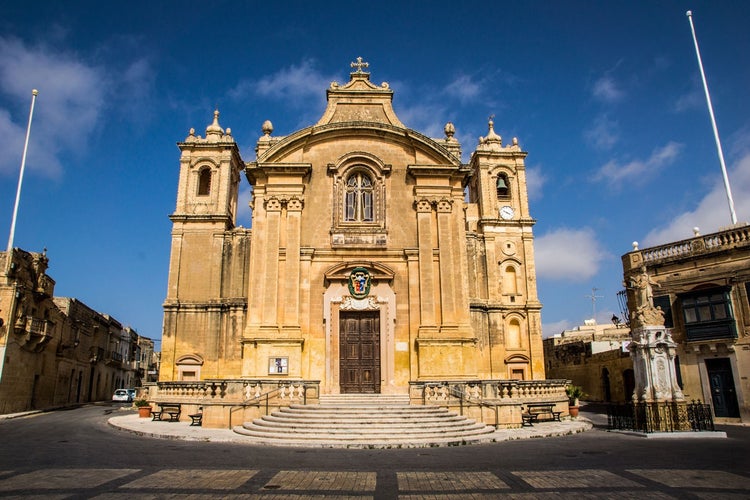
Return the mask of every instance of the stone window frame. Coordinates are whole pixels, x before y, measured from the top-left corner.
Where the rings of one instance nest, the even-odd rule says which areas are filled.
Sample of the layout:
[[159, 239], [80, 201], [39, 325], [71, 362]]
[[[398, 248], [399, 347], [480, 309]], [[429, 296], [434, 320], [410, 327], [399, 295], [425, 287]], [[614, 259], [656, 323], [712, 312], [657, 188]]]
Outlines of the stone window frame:
[[[519, 312], [513, 312], [505, 315], [503, 322], [503, 345], [507, 352], [526, 352], [529, 347], [527, 318]], [[519, 345], [515, 346], [509, 346], [507, 335], [510, 330], [510, 326], [512, 321], [516, 321], [518, 325]]]
[[[500, 288], [500, 292], [501, 296], [508, 297], [508, 300], [515, 303], [517, 299], [515, 298], [523, 298], [525, 289], [522, 282], [523, 270], [523, 263], [518, 258], [512, 257], [511, 257], [498, 261], [498, 268], [501, 279]], [[515, 272], [515, 282], [513, 288], [514, 292], [507, 291], [507, 285], [503, 282], [509, 273], [507, 273], [507, 268], [512, 268]]]
[[[332, 227], [333, 232], [383, 232], [386, 228], [386, 216], [385, 211], [387, 191], [386, 186], [386, 177], [391, 173], [391, 166], [385, 163], [375, 155], [361, 151], [353, 151], [342, 156], [334, 163], [328, 165], [328, 172], [333, 178], [333, 216]], [[350, 177], [358, 173], [366, 174], [372, 182], [372, 199], [373, 221], [346, 221], [346, 205], [347, 183]]]
[[202, 165], [197, 168], [196, 197], [206, 197], [211, 195], [211, 191], [213, 178], [213, 168], [209, 165]]
[[177, 372], [177, 376], [176, 380], [180, 381], [185, 380], [183, 374], [188, 373], [192, 373], [194, 374], [190, 381], [197, 381], [201, 380], [201, 369], [204, 363], [203, 359], [200, 355], [194, 354], [190, 354], [188, 355], [183, 355], [175, 361], [175, 365]]

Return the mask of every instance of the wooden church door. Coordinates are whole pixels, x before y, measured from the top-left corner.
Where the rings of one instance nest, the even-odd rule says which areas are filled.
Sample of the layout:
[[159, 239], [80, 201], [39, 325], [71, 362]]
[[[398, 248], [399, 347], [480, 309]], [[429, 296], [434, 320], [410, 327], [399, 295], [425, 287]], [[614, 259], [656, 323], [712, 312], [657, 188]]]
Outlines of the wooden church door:
[[379, 311], [341, 311], [340, 316], [340, 350], [340, 393], [380, 393], [380, 334]]

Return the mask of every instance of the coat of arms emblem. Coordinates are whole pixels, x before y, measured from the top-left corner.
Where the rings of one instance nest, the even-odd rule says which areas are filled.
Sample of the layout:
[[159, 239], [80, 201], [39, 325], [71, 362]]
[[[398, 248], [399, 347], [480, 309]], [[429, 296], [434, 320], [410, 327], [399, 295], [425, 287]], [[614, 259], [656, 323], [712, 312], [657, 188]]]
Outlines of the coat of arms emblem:
[[357, 299], [361, 299], [366, 297], [369, 295], [371, 284], [371, 277], [369, 272], [366, 268], [360, 267], [356, 267], [350, 273], [348, 281], [348, 286], [351, 296]]

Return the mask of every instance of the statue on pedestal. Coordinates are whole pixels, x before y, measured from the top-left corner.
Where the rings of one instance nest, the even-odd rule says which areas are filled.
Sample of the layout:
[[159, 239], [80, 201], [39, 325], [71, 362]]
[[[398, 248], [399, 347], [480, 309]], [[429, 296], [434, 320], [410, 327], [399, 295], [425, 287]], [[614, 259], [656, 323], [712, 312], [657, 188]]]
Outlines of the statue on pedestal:
[[627, 285], [634, 300], [630, 303], [636, 306], [631, 313], [631, 341], [629, 348], [633, 361], [635, 377], [635, 390], [632, 397], [634, 402], [643, 402], [684, 401], [684, 397], [677, 383], [675, 365], [676, 345], [672, 339], [671, 331], [664, 326], [664, 312], [653, 304], [653, 286], [659, 286], [648, 274], [646, 268], [642, 266], [639, 274], [631, 278]]

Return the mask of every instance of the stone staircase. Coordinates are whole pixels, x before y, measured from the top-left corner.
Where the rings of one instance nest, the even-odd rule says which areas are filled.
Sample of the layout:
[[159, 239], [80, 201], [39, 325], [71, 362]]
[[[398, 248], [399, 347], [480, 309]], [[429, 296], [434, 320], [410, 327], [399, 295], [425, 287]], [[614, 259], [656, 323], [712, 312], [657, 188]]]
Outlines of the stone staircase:
[[385, 448], [451, 446], [481, 442], [492, 442], [495, 429], [459, 415], [442, 407], [410, 405], [408, 395], [385, 395], [344, 394], [320, 396], [320, 405], [293, 405], [275, 411], [271, 414], [234, 428], [236, 433], [251, 437], [253, 441], [259, 444], [283, 446], [346, 448]]

